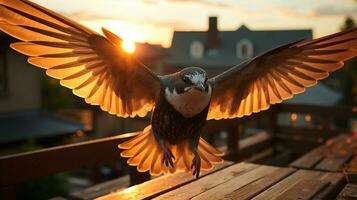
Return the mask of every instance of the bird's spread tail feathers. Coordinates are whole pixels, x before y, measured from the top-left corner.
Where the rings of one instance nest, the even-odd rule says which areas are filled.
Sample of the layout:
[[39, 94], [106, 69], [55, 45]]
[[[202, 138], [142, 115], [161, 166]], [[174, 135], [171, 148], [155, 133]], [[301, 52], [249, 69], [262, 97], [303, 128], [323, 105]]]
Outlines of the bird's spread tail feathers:
[[[128, 158], [127, 163], [132, 166], [137, 166], [137, 170], [140, 172], [150, 171], [151, 175], [157, 176], [163, 173], [172, 173], [176, 171], [183, 171], [190, 172], [194, 169], [191, 169], [192, 162], [194, 155], [190, 149], [187, 141], [185, 141], [175, 145], [168, 145], [169, 148], [174, 156], [174, 167], [167, 166], [162, 162], [163, 158], [163, 151], [160, 145], [155, 138], [150, 125], [143, 130], [143, 132], [132, 139], [123, 143], [119, 144], [118, 147], [124, 150], [120, 153], [122, 157]], [[201, 170], [206, 171], [212, 169], [215, 165], [223, 162], [222, 157], [224, 153], [216, 149], [209, 144], [202, 138], [200, 138], [198, 147], [198, 151], [201, 161]]]

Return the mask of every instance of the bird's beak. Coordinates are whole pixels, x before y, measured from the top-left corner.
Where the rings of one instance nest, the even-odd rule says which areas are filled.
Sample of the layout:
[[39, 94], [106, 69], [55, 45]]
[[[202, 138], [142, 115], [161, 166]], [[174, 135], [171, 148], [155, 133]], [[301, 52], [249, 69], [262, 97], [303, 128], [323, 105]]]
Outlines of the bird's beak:
[[201, 83], [199, 83], [194, 87], [197, 89], [202, 92], [205, 91], [205, 87], [203, 83], [199, 82]]

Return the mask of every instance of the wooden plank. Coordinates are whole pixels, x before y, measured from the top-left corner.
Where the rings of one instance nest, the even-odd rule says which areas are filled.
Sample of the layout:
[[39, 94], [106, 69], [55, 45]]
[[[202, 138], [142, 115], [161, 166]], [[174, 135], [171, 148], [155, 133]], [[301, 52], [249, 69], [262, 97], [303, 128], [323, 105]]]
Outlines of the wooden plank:
[[30, 152], [1, 157], [0, 158], [0, 187], [11, 185], [15, 185], [26, 181], [44, 176], [77, 168], [84, 166], [115, 160], [119, 160], [123, 159], [119, 155], [120, 150], [116, 147], [121, 142], [125, 141], [138, 134], [139, 133], [129, 133], [121, 135], [78, 143], [66, 145]]
[[[165, 175], [138, 185], [133, 186], [121, 191], [106, 195], [97, 199], [103, 200], [120, 199], [133, 199], [133, 200], [146, 198], [150, 199], [154, 197], [164, 193], [196, 180], [196, 178], [191, 174], [183, 172], [178, 173]], [[232, 165], [233, 163], [226, 160], [223, 164], [219, 165], [213, 170], [207, 172], [203, 171], [200, 180], [207, 175], [213, 173], [218, 173], [218, 171]], [[250, 164], [246, 164], [244, 168], [250, 167]]]
[[[227, 160], [236, 161], [241, 161], [253, 156], [258, 153], [266, 150], [272, 147], [272, 137], [266, 132], [263, 131], [251, 136], [243, 139], [239, 141], [239, 151], [234, 152], [230, 152], [223, 157]], [[227, 148], [220, 148], [220, 150], [226, 152]]]
[[282, 169], [277, 169], [272, 172], [272, 173], [265, 176], [258, 180], [239, 189], [234, 191], [230, 194], [229, 193], [228, 198], [243, 200], [247, 200], [252, 198], [264, 191], [268, 188], [295, 172], [297, 170], [290, 168], [280, 168]]
[[326, 188], [322, 191], [316, 196], [312, 199], [317, 200], [334, 199], [342, 189], [345, 186], [346, 182], [345, 176], [341, 173], [324, 173], [324, 175], [320, 176], [320, 180], [326, 181], [330, 183], [330, 186]]
[[343, 165], [349, 161], [353, 156], [354, 155], [352, 151], [342, 154], [338, 153], [334, 154], [336, 155], [326, 157], [326, 158], [319, 163], [315, 168], [316, 170], [327, 171], [335, 172], [336, 171], [342, 171]]
[[344, 188], [340, 193], [338, 196], [337, 200], [348, 200], [357, 199], [357, 185], [355, 184], [347, 184]]
[[293, 162], [288, 166], [293, 167], [301, 169], [310, 169], [312, 168], [325, 158], [325, 154], [324, 153], [325, 149], [326, 149], [324, 145], [321, 146], [311, 151], [306, 154]]
[[[199, 193], [195, 194], [193, 193], [181, 195], [176, 195], [178, 196], [173, 198], [176, 199], [193, 199], [197, 200], [208, 199], [221, 199], [226, 197], [235, 190], [236, 190], [257, 181], [267, 175], [278, 169], [277, 167], [265, 166], [261, 166], [257, 168], [240, 175], [220, 184], [212, 185], [214, 187], [208, 188], [210, 187], [206, 187]], [[215, 179], [211, 180], [204, 180], [207, 181], [216, 182], [213, 180]], [[189, 188], [192, 186], [188, 185], [185, 187]], [[167, 197], [169, 196], [164, 196]]]
[[333, 144], [329, 147], [328, 148], [326, 153], [331, 153], [317, 165], [316, 165], [315, 169], [317, 170], [328, 171], [341, 171], [344, 164], [345, 164], [353, 157], [354, 149], [354, 148], [352, 144], [351, 136], [343, 134], [335, 139], [332, 140], [334, 144]]
[[260, 164], [260, 161], [272, 156], [274, 154], [274, 150], [273, 148], [269, 148], [263, 151], [258, 152], [245, 159], [244, 158], [244, 162], [250, 162], [254, 163], [255, 162], [259, 162]]
[[255, 144], [263, 142], [271, 139], [271, 135], [264, 131], [260, 131], [262, 132], [257, 133], [252, 136], [244, 138], [239, 141], [239, 145], [240, 149], [245, 149], [251, 147], [249, 146], [254, 146]]
[[[325, 164], [328, 164], [335, 161], [335, 159], [331, 160], [325, 158], [328, 158], [332, 155], [328, 152], [330, 151], [335, 152], [331, 149], [332, 147], [330, 146], [337, 145], [341, 142], [343, 143], [347, 140], [348, 140], [349, 136], [344, 134], [340, 135], [331, 139], [323, 145], [319, 146], [293, 162], [289, 165], [292, 167], [303, 169], [313, 169], [315, 166], [320, 165], [321, 162], [328, 162]], [[337, 165], [336, 163], [335, 165], [340, 166], [341, 164], [339, 163], [346, 161], [344, 160], [339, 160]], [[328, 165], [321, 165], [324, 167], [328, 167]], [[332, 170], [324, 170], [327, 171], [334, 171]]]
[[243, 200], [250, 199], [276, 183], [293, 173], [296, 169], [288, 168], [282, 168], [263, 166], [245, 174], [241, 176], [236, 177], [205, 192], [200, 194], [192, 199], [236, 199]]
[[[252, 199], [257, 200], [261, 200], [272, 199], [276, 198], [286, 191], [286, 189], [295, 184], [295, 183], [305, 179], [306, 180], [320, 180], [328, 182], [330, 182], [329, 186], [319, 193], [316, 198], [319, 199], [323, 199], [327, 197], [332, 197], [328, 195], [330, 195], [334, 194], [334, 192], [341, 186], [339, 185], [343, 183], [344, 179], [344, 178], [343, 174], [338, 173], [324, 172], [314, 171], [302, 170], [298, 170], [298, 171], [294, 173], [278, 183], [263, 192], [257, 196]], [[334, 198], [330, 198], [328, 199], [332, 199]]]
[[80, 191], [76, 191], [70, 194], [70, 197], [76, 199], [93, 199], [103, 195], [108, 194], [114, 191], [119, 191], [123, 190], [128, 187], [129, 187], [130, 179], [129, 175], [127, 175], [113, 180], [98, 184]]
[[298, 182], [294, 185], [289, 188], [281, 194], [275, 198], [273, 199], [276, 200], [297, 200], [295, 199], [304, 200], [308, 200], [315, 196], [316, 194], [325, 188], [329, 185], [329, 182], [318, 180], [307, 179], [303, 179]]
[[188, 199], [199, 194], [230, 180], [236, 177], [241, 176], [260, 167], [259, 165], [244, 163], [240, 163], [227, 168], [210, 175], [202, 178], [189, 184], [187, 184], [181, 187], [166, 193], [156, 198], [157, 199], [168, 199], [172, 200], [179, 199]]

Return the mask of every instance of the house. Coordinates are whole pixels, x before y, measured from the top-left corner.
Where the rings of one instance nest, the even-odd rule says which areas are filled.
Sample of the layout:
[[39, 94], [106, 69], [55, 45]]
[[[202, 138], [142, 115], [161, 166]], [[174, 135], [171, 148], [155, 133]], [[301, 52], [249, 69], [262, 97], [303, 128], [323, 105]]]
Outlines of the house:
[[166, 70], [169, 72], [175, 71], [190, 66], [198, 66], [204, 68], [211, 75], [216, 74], [247, 59], [260, 54], [270, 49], [284, 44], [302, 39], [312, 39], [312, 30], [308, 29], [304, 30], [250, 30], [247, 26], [243, 25], [236, 30], [226, 31], [222, 31], [218, 30], [218, 21], [217, 17], [209, 17], [209, 27], [207, 31], [175, 31], [173, 37], [171, 46], [168, 51], [170, 57], [167, 61], [167, 66]]
[[[312, 30], [308, 29], [302, 30], [252, 30], [244, 25], [240, 26], [237, 30], [225, 31], [218, 30], [218, 21], [217, 17], [209, 17], [209, 27], [207, 31], [175, 31], [173, 37], [171, 46], [168, 50], [169, 57], [167, 60], [166, 73], [177, 71], [185, 67], [194, 66], [202, 67], [207, 71], [209, 76], [211, 77], [245, 60], [263, 53], [268, 50], [279, 46], [285, 44], [303, 39], [312, 39]], [[304, 93], [297, 95], [292, 99], [283, 103], [291, 104], [303, 104], [331, 106], [337, 104], [342, 98], [341, 94], [328, 87], [324, 83], [320, 83], [309, 89]], [[314, 121], [318, 120], [311, 116], [296, 115], [295, 113], [288, 113], [279, 115], [279, 124], [288, 124], [292, 123], [305, 126], [313, 125]], [[325, 81], [331, 83], [336, 82], [336, 78], [331, 78]]]
[[72, 122], [61, 118], [47, 112], [42, 112], [42, 79], [44, 75], [43, 70], [32, 66], [27, 61], [27, 57], [20, 54], [9, 48], [9, 44], [16, 41], [15, 39], [0, 32], [0, 147], [0, 154], [4, 154], [7, 152], [17, 152], [17, 146], [32, 140], [40, 140], [46, 143], [49, 141], [57, 141], [52, 144], [58, 143], [62, 139], [73, 136], [78, 131], [84, 131], [83, 126], [79, 123]]

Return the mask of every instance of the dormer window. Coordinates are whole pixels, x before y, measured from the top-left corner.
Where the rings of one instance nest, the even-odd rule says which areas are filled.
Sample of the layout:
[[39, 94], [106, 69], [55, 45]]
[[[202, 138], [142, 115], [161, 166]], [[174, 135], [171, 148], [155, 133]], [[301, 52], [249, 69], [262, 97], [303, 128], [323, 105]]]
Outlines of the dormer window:
[[236, 50], [237, 56], [240, 59], [245, 59], [252, 58], [254, 54], [254, 50], [252, 42], [247, 39], [241, 39], [237, 44]]
[[202, 43], [198, 41], [195, 41], [191, 43], [190, 48], [190, 53], [191, 57], [195, 59], [199, 59], [203, 57], [204, 51], [204, 47]]

